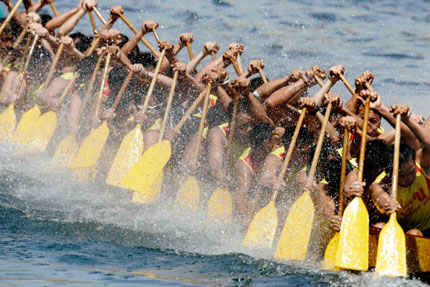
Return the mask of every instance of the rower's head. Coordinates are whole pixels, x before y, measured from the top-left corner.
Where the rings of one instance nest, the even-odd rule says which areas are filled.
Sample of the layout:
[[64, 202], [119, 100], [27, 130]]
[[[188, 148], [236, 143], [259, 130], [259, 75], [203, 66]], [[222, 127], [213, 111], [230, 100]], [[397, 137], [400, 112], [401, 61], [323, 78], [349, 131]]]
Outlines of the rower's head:
[[82, 53], [84, 53], [91, 45], [91, 43], [93, 39], [93, 37], [89, 37], [80, 32], [76, 32], [69, 35], [72, 38], [76, 49]]
[[[91, 56], [84, 58], [80, 60], [76, 67], [75, 72], [77, 72], [79, 76], [77, 78], [75, 82], [75, 88], [78, 88], [88, 83], [93, 73], [97, 63], [98, 58]], [[101, 70], [102, 68], [102, 64], [100, 68]]]
[[155, 56], [148, 52], [142, 52], [140, 51], [134, 55], [130, 56], [130, 61], [134, 64], [141, 64], [145, 67], [144, 68], [150, 71], [155, 68], [156, 64], [157, 64], [157, 60], [155, 57]]
[[414, 180], [415, 182], [416, 174], [415, 151], [409, 145], [405, 144], [400, 144], [399, 163], [398, 184], [403, 187], [407, 187], [413, 184]]
[[[240, 98], [237, 109], [236, 122], [234, 132], [234, 139], [240, 144], [245, 144], [249, 143], [249, 133], [251, 130], [254, 123], [254, 119], [253, 118], [248, 104], [246, 99]], [[232, 101], [229, 106], [227, 111], [229, 118], [230, 123], [232, 118], [234, 102]]]
[[273, 139], [272, 141], [273, 135], [274, 127], [267, 123], [258, 123], [254, 125], [249, 133], [249, 137], [251, 145], [253, 150], [257, 151], [261, 151], [262, 153], [266, 155], [267, 154], [271, 151], [274, 144]]
[[[0, 36], [0, 53], [3, 54], [7, 53], [12, 47], [14, 42], [17, 38], [18, 36], [21, 31], [21, 29], [19, 25], [15, 20], [16, 19], [11, 19], [11, 20], [3, 32]], [[0, 20], [0, 25], [2, 24], [5, 19], [4, 18]]]
[[[371, 109], [369, 110], [368, 131], [369, 136], [377, 137], [379, 135], [379, 131], [378, 131], [381, 125], [381, 119], [380, 115], [375, 112]], [[357, 115], [361, 118], [363, 119], [365, 110], [364, 105], [360, 104], [358, 107], [357, 111]]]
[[373, 182], [379, 174], [381, 174], [383, 171], [390, 172], [392, 168], [393, 151], [390, 145], [388, 145], [385, 141], [381, 140], [371, 140], [366, 143], [365, 155], [364, 166], [364, 181], [369, 182]]
[[255, 77], [250, 80], [250, 90], [251, 94], [253, 92], [259, 87], [264, 84], [264, 83], [263, 79], [259, 76]]

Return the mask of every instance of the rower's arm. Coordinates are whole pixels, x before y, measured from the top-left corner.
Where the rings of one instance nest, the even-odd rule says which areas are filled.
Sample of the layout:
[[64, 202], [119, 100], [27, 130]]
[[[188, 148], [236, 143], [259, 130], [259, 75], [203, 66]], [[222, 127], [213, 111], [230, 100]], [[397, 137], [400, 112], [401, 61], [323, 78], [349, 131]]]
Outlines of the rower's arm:
[[262, 188], [266, 188], [269, 189], [273, 186], [273, 181], [277, 175], [279, 168], [282, 164], [282, 160], [277, 156], [273, 154], [268, 154], [265, 159], [262, 170], [261, 169], [259, 184]]
[[306, 87], [306, 83], [302, 80], [298, 80], [298, 81], [294, 83], [280, 89], [271, 94], [269, 98], [268, 98], [264, 101], [263, 105], [266, 111], [272, 109], [273, 109], [287, 102], [293, 97], [301, 90], [305, 87]]
[[224, 110], [228, 110], [227, 109], [229, 105], [232, 101], [232, 99], [224, 89], [220, 86], [218, 87], [217, 88], [217, 95], [219, 99], [220, 99], [222, 104], [224, 108]]
[[127, 55], [136, 47], [141, 39], [144, 35], [143, 31], [141, 30], [139, 30], [137, 34], [126, 43], [121, 49], [121, 51]]
[[276, 91], [288, 84], [289, 80], [290, 80], [290, 76], [289, 76], [271, 81], [264, 84], [257, 88], [255, 91], [258, 95], [264, 99], [268, 98], [271, 95]]
[[389, 214], [397, 211], [401, 209], [401, 207], [399, 203], [395, 200], [391, 199], [390, 195], [387, 193], [379, 183], [373, 183], [370, 187], [370, 191], [372, 200], [375, 205], [377, 206], [378, 210], [382, 211], [384, 210]]
[[234, 202], [237, 212], [237, 213], [243, 224], [247, 223], [249, 220], [248, 208], [249, 196], [249, 191], [251, 187], [253, 174], [249, 167], [241, 160], [239, 158], [236, 162], [235, 172], [236, 174], [236, 178], [238, 178], [236, 191], [234, 193]]
[[191, 61], [187, 63], [186, 68], [186, 72], [190, 74], [191, 74], [191, 72], [195, 70], [198, 65], [201, 61], [206, 55], [205, 55], [202, 50], [199, 54], [194, 57]]
[[212, 175], [221, 187], [226, 181], [227, 175], [226, 169], [229, 163], [225, 163], [225, 153], [226, 137], [219, 127], [215, 127], [210, 129], [208, 137], [209, 137], [209, 149], [208, 147], [209, 155], [209, 165], [210, 171]]
[[422, 152], [418, 155], [422, 158], [420, 158], [420, 164], [422, 168], [427, 169], [430, 167], [430, 134], [429, 130], [424, 127], [425, 126], [420, 125], [414, 120], [409, 116], [406, 117], [402, 117], [403, 122], [407, 125], [409, 129], [411, 129], [414, 134], [418, 139], [423, 146]]
[[71, 17], [66, 20], [63, 25], [62, 24], [59, 30], [58, 33], [59, 36], [65, 36], [71, 32], [74, 28], [80, 19], [85, 15], [86, 11], [84, 7], [79, 7], [77, 12], [72, 15], [71, 16]]
[[71, 10], [52, 19], [46, 23], [45, 28], [49, 30], [50, 31], [52, 31], [57, 28], [61, 26], [70, 18], [79, 11], [79, 9], [81, 8], [77, 7]]

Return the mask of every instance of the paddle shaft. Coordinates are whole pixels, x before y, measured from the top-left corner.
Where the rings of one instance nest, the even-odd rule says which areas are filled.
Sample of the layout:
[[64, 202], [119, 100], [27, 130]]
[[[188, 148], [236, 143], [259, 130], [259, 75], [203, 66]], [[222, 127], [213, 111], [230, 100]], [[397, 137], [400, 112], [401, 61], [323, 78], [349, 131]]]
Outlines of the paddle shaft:
[[212, 60], [215, 61], [216, 60], [216, 56], [214, 51], [211, 52], [212, 58]]
[[57, 17], [59, 15], [57, 10], [54, 4], [55, 3], [50, 3], [51, 9], [52, 9], [55, 16]]
[[121, 86], [120, 90], [117, 95], [112, 106], [112, 110], [115, 111], [121, 99], [125, 92], [127, 87], [131, 80], [133, 76], [134, 72], [130, 70], [122, 86]]
[[399, 161], [400, 148], [401, 130], [401, 115], [397, 113], [396, 118], [396, 128], [395, 133], [394, 154], [393, 165], [392, 186], [392, 190], [391, 195], [392, 199], [397, 200], [398, 183]]
[[100, 41], [100, 38], [96, 38], [92, 43], [90, 47], [90, 49], [88, 49], [85, 55], [87, 57], [92, 55], [94, 51], [97, 47]]
[[0, 27], [0, 35], [1, 35], [6, 27], [9, 23], [12, 18], [15, 14], [17, 10], [23, 1], [24, 0], [18, 0], [18, 1], [13, 8], [3, 23]]
[[56, 67], [58, 63], [62, 52], [64, 48], [64, 44], [65, 43], [61, 42], [56, 53], [54, 60], [51, 66], [46, 79], [43, 85], [44, 88], [47, 88], [51, 80]]
[[7, 65], [11, 57], [14, 50], [17, 49], [17, 48], [24, 38], [28, 32], [26, 28], [24, 28], [21, 32], [20, 34], [14, 43], [12, 47], [12, 50], [8, 52], [7, 56], [5, 58], [2, 62], [3, 67], [4, 66]]
[[[102, 15], [96, 7], [93, 8], [93, 9], [96, 15], [100, 20], [103, 24], [104, 25], [107, 23], [103, 16]], [[90, 12], [91, 14], [91, 11]]]
[[96, 109], [94, 115], [94, 121], [95, 123], [98, 119], [102, 101], [103, 93], [107, 76], [111, 59], [111, 55], [109, 52], [107, 55], [103, 73], [102, 81], [101, 84], [97, 101]]
[[362, 135], [360, 149], [360, 153], [358, 171], [358, 179], [356, 179], [360, 182], [362, 182], [363, 178], [364, 167], [365, 153], [366, 141], [367, 137], [368, 125], [369, 114], [370, 106], [370, 99], [366, 97], [365, 103], [365, 107], [363, 123]]
[[243, 74], [242, 73], [240, 70], [233, 57], [230, 59], [233, 66], [236, 72], [239, 77]]
[[161, 142], [163, 138], [167, 123], [168, 117], [171, 107], [176, 86], [179, 72], [177, 71], [175, 71], [168, 99], [164, 116], [162, 122], [160, 132], [159, 141], [157, 142]]
[[340, 186], [339, 191], [338, 208], [338, 212], [339, 216], [342, 216], [344, 207], [343, 196], [343, 191], [345, 184], [346, 169], [348, 152], [348, 148], [350, 135], [348, 130], [346, 127], [344, 130], [343, 147], [342, 162], [341, 171]]
[[313, 179], [315, 175], [318, 161], [321, 150], [325, 135], [326, 128], [328, 123], [331, 111], [332, 105], [331, 101], [327, 106], [327, 107], [319, 137], [316, 148], [313, 158], [311, 167], [308, 176], [308, 178]]
[[241, 59], [240, 52], [237, 56], [237, 65], [241, 75], [242, 74], [243, 74], [242, 64]]
[[[297, 122], [295, 130], [289, 146], [288, 149], [286, 156], [283, 162], [279, 176], [279, 180], [283, 180], [287, 170], [289, 162], [291, 159], [298, 136], [305, 117], [306, 112], [307, 108], [303, 108], [300, 115], [298, 122]], [[279, 189], [275, 189], [271, 197], [271, 201], [275, 202], [279, 192]]]
[[[141, 40], [146, 47], [158, 58], [159, 58], [159, 54], [152, 46], [144, 37], [141, 37]], [[138, 32], [130, 22], [124, 17], [122, 13], [119, 13], [118, 15], [131, 30], [136, 34], [138, 34]]]
[[343, 74], [339, 74], [339, 76], [342, 81], [347, 88], [353, 96], [354, 94], [355, 96], [355, 92], [354, 90], [350, 84], [346, 79]]
[[166, 50], [164, 48], [159, 58], [157, 64], [149, 89], [146, 97], [144, 100], [143, 106], [141, 112], [144, 116], [147, 108], [155, 86], [158, 76], [161, 66], [163, 60], [165, 55]]
[[194, 56], [191, 48], [190, 42], [187, 41], [186, 44], [190, 60], [193, 60]]
[[21, 67], [19, 75], [20, 74], [22, 74], [22, 76], [20, 79], [19, 87], [21, 86], [23, 81], [24, 81], [25, 75], [29, 64], [33, 53], [39, 37], [38, 35], [35, 35], [32, 43], [27, 57], [24, 65]]
[[92, 12], [93, 11], [89, 11], [88, 15], [89, 15], [90, 20], [92, 27], [94, 35], [97, 30], [96, 26]]
[[235, 91], [234, 96], [234, 102], [233, 106], [232, 117], [231, 121], [229, 125], [229, 130], [226, 147], [226, 162], [229, 162], [229, 160], [231, 152], [231, 147], [234, 135], [234, 131], [235, 129], [237, 112], [240, 95], [239, 93]]
[[197, 165], [198, 161], [201, 144], [201, 142], [203, 135], [203, 131], [206, 117], [208, 109], [210, 93], [211, 91], [212, 84], [210, 81], [207, 86], [207, 87], [203, 109], [201, 117], [199, 129], [198, 133], [197, 142], [194, 153], [193, 161], [194, 165]]
[[201, 102], [204, 98], [206, 94], [207, 87], [205, 87], [205, 88], [196, 99], [191, 106], [184, 115], [181, 119], [175, 126], [172, 131], [172, 133], [170, 137], [170, 139], [180, 130], [185, 123], [188, 118], [189, 118], [196, 108]]
[[159, 37], [157, 31], [156, 33], [156, 29], [152, 29], [152, 31], [157, 42], [159, 45], [161, 42], [161, 41]]
[[59, 106], [61, 106], [61, 105], [65, 99], [65, 98], [73, 85], [78, 75], [75, 72], [75, 74], [66, 87], [63, 91], [59, 99]]

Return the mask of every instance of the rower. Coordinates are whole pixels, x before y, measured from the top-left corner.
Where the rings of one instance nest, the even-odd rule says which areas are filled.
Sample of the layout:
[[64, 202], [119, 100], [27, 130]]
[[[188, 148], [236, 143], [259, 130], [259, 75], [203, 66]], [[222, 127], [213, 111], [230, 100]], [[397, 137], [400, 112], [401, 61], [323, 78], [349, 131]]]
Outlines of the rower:
[[[371, 192], [373, 201], [380, 211], [390, 214], [397, 211], [397, 217], [404, 230], [407, 230], [407, 234], [426, 236], [430, 236], [430, 204], [428, 199], [430, 196], [430, 165], [430, 134], [426, 128], [420, 125], [410, 117], [410, 108], [405, 105], [393, 105], [390, 110], [395, 116], [400, 114], [402, 121], [413, 133], [420, 143], [422, 147], [416, 151], [407, 144], [402, 144], [400, 148], [398, 183], [398, 193], [396, 199], [392, 199], [387, 192], [390, 184], [386, 184], [387, 174], [381, 174], [371, 186]], [[380, 222], [379, 227], [384, 225]]]

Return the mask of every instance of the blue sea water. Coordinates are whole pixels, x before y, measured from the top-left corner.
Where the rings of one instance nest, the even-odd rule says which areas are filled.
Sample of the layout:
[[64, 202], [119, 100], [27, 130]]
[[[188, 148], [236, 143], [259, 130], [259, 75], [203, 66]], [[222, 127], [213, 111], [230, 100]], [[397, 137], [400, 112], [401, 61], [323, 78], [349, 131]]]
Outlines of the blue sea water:
[[[109, 189], [101, 184], [82, 184], [71, 181], [68, 172], [51, 168], [45, 156], [17, 159], [8, 147], [2, 146], [0, 152], [0, 286], [369, 286], [418, 286], [422, 283], [416, 279], [375, 279], [372, 273], [356, 274], [321, 271], [318, 263], [286, 264], [271, 261], [268, 254], [251, 253], [241, 247], [241, 235], [236, 225], [216, 226], [207, 223], [200, 212], [187, 216], [171, 209], [168, 201], [157, 206], [144, 208], [129, 201], [129, 194]], [[408, 103], [414, 112], [428, 116], [429, 95], [430, 33], [430, 1], [239, 1], [235, 0], [165, 1], [106, 0], [99, 3], [100, 12], [107, 17], [110, 5], [123, 4], [125, 16], [138, 28], [145, 19], [152, 19], [160, 24], [158, 31], [160, 38], [176, 42], [180, 33], [191, 32], [196, 36], [193, 45], [195, 55], [205, 41], [217, 41], [222, 51], [230, 42], [241, 42], [246, 46], [242, 59], [244, 66], [250, 59], [265, 59], [265, 75], [271, 79], [283, 76], [297, 68], [306, 69], [317, 64], [326, 69], [335, 64], [344, 64], [345, 75], [350, 81], [367, 69], [375, 74], [374, 88], [379, 91], [385, 104]], [[76, 5], [76, 1], [57, 0], [55, 3], [60, 14]], [[89, 33], [89, 22], [86, 16], [78, 26], [78, 30]], [[337, 84], [333, 90], [348, 99], [348, 92], [343, 85]], [[129, 29], [119, 20], [115, 27], [131, 37]], [[188, 57], [184, 49], [179, 58], [185, 61]], [[154, 38], [148, 34], [147, 38], [155, 46]]]

